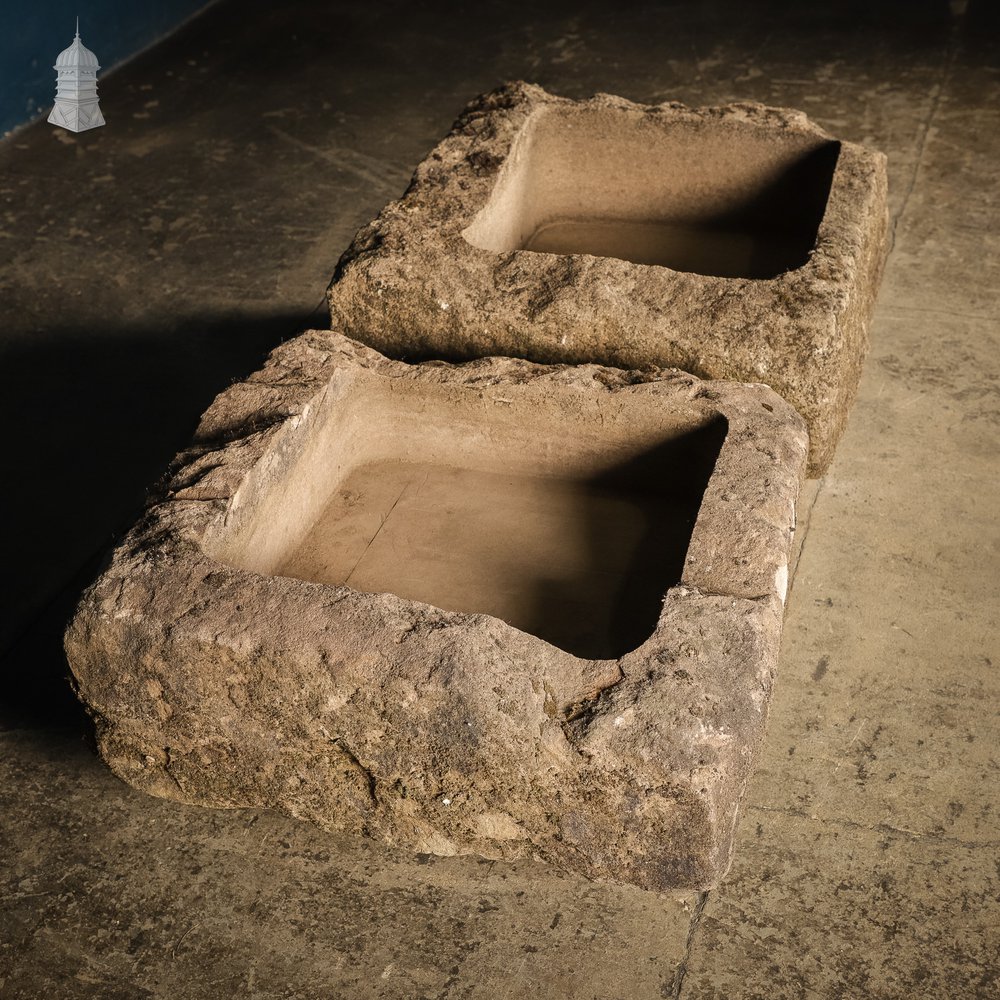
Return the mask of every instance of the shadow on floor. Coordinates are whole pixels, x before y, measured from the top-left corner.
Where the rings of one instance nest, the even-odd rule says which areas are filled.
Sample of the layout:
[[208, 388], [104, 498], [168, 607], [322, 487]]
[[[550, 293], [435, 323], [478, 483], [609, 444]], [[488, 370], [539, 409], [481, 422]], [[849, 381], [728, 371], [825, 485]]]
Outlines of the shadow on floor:
[[311, 325], [327, 325], [319, 310], [169, 319], [160, 326], [113, 328], [98, 324], [46, 329], [7, 348], [0, 363], [0, 395], [19, 430], [6, 441], [7, 487], [0, 502], [5, 574], [0, 587], [3, 615], [0, 636], [0, 728], [79, 725], [84, 717], [68, 685], [61, 634], [81, 592], [94, 577], [112, 542], [125, 530], [142, 505], [146, 492], [189, 438], [201, 413], [218, 393], [259, 366], [269, 349]]

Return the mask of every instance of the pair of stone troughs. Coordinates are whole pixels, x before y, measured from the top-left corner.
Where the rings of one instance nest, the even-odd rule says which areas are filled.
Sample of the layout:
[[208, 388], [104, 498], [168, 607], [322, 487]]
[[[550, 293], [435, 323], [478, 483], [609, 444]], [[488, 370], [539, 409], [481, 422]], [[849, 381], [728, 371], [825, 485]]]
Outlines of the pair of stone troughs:
[[219, 396], [158, 494], [83, 599], [65, 644], [105, 760], [127, 782], [160, 796], [219, 806], [267, 806], [425, 853], [541, 858], [570, 872], [656, 889], [712, 887], [728, 869], [739, 804], [762, 738], [776, 665], [800, 482], [826, 470], [855, 394], [887, 238], [884, 157], [829, 137], [800, 114], [748, 104], [694, 111], [677, 105], [642, 107], [608, 95], [575, 103], [519, 83], [479, 98], [417, 170], [408, 192], [359, 233], [339, 263], [329, 294], [333, 330], [308, 332], [276, 349], [263, 369]]

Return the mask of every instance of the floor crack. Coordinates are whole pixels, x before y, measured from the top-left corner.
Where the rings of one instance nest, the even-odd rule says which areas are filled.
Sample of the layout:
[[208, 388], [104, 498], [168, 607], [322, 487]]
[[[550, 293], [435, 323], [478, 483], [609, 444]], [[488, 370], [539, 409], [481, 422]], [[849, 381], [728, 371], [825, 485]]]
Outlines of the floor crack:
[[930, 130], [939, 109], [944, 92], [958, 55], [961, 26], [965, 13], [961, 17], [954, 20], [940, 76], [931, 91], [931, 103], [927, 113], [921, 122], [914, 165], [900, 204], [899, 209], [892, 221], [889, 254], [894, 251], [898, 226], [904, 215], [918, 179]]
[[895, 835], [915, 843], [932, 844], [945, 844], [970, 850], [991, 849], [1000, 847], [1000, 840], [968, 841], [942, 833], [916, 831], [886, 823], [867, 824], [839, 817], [820, 817], [803, 810], [790, 807], [767, 806], [754, 804], [746, 808], [764, 812], [781, 814], [842, 828], [867, 832]]
[[683, 956], [675, 971], [671, 996], [675, 1000], [679, 1000], [684, 980], [687, 973], [695, 936], [704, 910], [709, 898], [709, 891], [703, 891], [698, 894], [697, 901], [690, 922]]
[[802, 563], [810, 536], [813, 514], [821, 493], [826, 483], [826, 477], [824, 476], [818, 480], [815, 492], [809, 502], [805, 518], [796, 517], [797, 522], [805, 525], [801, 540], [798, 545], [798, 551], [793, 565], [790, 570], [789, 585], [785, 603], [787, 607], [791, 600], [799, 567]]

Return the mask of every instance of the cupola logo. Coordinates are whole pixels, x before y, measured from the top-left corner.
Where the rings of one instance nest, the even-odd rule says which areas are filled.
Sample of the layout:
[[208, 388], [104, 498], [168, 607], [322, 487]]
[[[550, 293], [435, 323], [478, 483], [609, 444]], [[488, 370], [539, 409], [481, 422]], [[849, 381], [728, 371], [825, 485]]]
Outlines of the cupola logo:
[[79, 18], [77, 18], [76, 35], [71, 45], [60, 53], [55, 63], [57, 91], [54, 106], [48, 118], [48, 122], [75, 132], [79, 132], [103, 126], [105, 121], [100, 109], [97, 92], [97, 72], [100, 68], [97, 56], [83, 45], [79, 32]]

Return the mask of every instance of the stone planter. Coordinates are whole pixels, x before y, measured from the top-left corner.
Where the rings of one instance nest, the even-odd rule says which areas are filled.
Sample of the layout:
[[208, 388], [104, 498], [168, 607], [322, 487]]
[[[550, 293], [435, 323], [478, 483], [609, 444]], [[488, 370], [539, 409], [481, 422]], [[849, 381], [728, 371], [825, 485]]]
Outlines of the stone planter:
[[819, 476], [828, 466], [855, 396], [887, 243], [886, 159], [879, 153], [831, 138], [801, 113], [749, 104], [696, 110], [676, 105], [640, 106], [607, 94], [579, 102], [557, 98], [534, 86], [515, 84], [486, 95], [470, 105], [449, 134], [418, 167], [407, 193], [358, 234], [338, 265], [329, 293], [332, 327], [391, 355], [411, 359], [511, 355], [543, 362], [604, 363], [626, 368], [673, 365], [703, 377], [767, 383], [800, 411], [810, 428], [810, 475]]
[[798, 494], [808, 439], [800, 416], [766, 386], [704, 381], [677, 371], [551, 366], [495, 357], [462, 365], [399, 363], [332, 332], [312, 331], [278, 348], [261, 371], [223, 393], [204, 416], [195, 440], [86, 594], [66, 635], [66, 649], [81, 695], [95, 718], [101, 755], [121, 778], [146, 792], [200, 805], [276, 807], [324, 826], [435, 854], [475, 853], [491, 858], [539, 857], [570, 872], [657, 889], [710, 887], [727, 869], [739, 804], [762, 737], [778, 650]]

